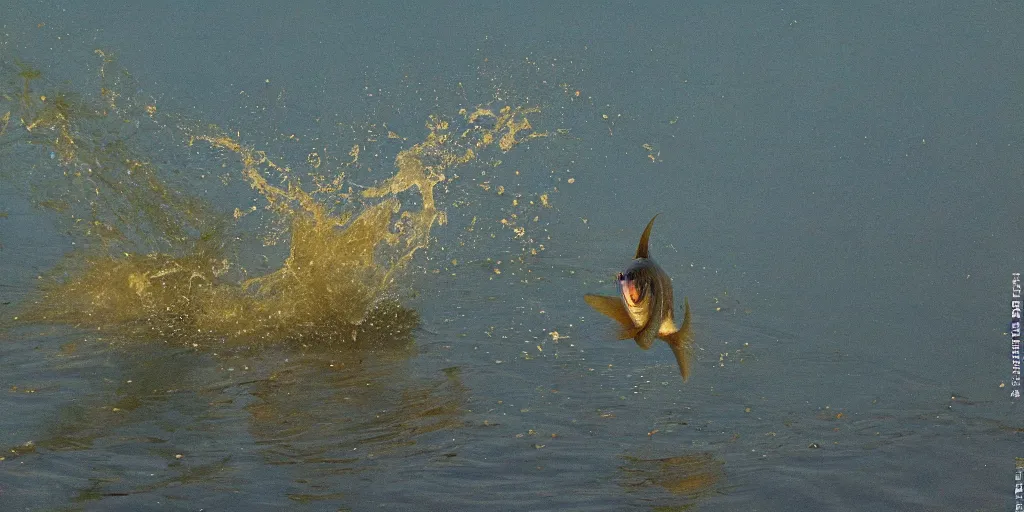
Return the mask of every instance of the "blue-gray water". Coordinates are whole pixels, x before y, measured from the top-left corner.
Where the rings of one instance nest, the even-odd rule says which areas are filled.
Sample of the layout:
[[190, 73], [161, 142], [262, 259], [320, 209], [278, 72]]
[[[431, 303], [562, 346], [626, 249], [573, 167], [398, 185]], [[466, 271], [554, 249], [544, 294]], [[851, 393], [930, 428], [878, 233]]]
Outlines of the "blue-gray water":
[[[1013, 510], [1015, 465], [1024, 454], [1020, 400], [1011, 399], [1010, 274], [1023, 270], [1024, 7], [1019, 2], [826, 5], [785, 1], [761, 5], [576, 3], [504, 7], [488, 4], [177, 3], [10, 2], [1, 7], [2, 115], [12, 111], [0, 133], [0, 412], [0, 510]], [[449, 217], [401, 277], [399, 302], [420, 315], [411, 350], [320, 348], [294, 340], [231, 346], [156, 324], [149, 335], [90, 325], [17, 321], [67, 255], [105, 247], [69, 227], [58, 199], [87, 211], [118, 200], [84, 187], [62, 156], [59, 131], [28, 133], [32, 120], [19, 117], [25, 65], [40, 71], [32, 95], [66, 93], [90, 105], [105, 105], [104, 72], [119, 76], [117, 104], [135, 102], [139, 115], [127, 143], [184, 194], [200, 197], [232, 223], [230, 262], [254, 274], [280, 264], [288, 245], [262, 246], [263, 233], [288, 227], [233, 218], [232, 210], [265, 205], [226, 157], [187, 140], [194, 127], [212, 124], [297, 172], [322, 154], [322, 173], [345, 172], [346, 186], [368, 187], [393, 175], [395, 154], [425, 139], [431, 115], [458, 121], [460, 108], [538, 106], [532, 131], [549, 133], [508, 150], [481, 149], [479, 159], [448, 171], [436, 201]], [[583, 293], [614, 294], [613, 275], [628, 263], [645, 222], [659, 211], [650, 249], [694, 311], [697, 359], [690, 382], [683, 384], [667, 346], [641, 351], [582, 301]], [[358, 166], [343, 167], [352, 140], [365, 141]], [[147, 131], [146, 104], [165, 117]], [[83, 130], [74, 137], [109, 146], [110, 140]], [[104, 69], [96, 48], [117, 59]]]

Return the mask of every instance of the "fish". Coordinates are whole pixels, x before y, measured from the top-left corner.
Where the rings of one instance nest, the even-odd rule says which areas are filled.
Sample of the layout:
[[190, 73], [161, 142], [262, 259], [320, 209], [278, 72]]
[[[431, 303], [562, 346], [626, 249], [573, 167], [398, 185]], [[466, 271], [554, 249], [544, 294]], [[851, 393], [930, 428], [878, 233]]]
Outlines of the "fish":
[[648, 350], [657, 338], [666, 342], [674, 354], [684, 383], [689, 379], [692, 348], [691, 316], [688, 299], [684, 296], [684, 312], [682, 326], [675, 327], [673, 292], [671, 277], [650, 257], [649, 242], [651, 231], [658, 213], [647, 224], [640, 239], [634, 260], [624, 271], [617, 274], [617, 282], [620, 293], [618, 297], [589, 294], [584, 295], [585, 301], [598, 312], [616, 321], [620, 326], [618, 339], [633, 339], [641, 349]]

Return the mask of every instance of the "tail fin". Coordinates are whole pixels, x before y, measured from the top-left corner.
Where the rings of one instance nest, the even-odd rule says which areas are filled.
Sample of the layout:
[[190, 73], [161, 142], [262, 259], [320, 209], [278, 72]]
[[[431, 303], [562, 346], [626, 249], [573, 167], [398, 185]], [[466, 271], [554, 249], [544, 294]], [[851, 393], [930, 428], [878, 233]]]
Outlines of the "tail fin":
[[684, 382], [688, 380], [690, 372], [690, 362], [692, 358], [691, 349], [692, 345], [691, 317], [688, 300], [684, 298], [685, 309], [683, 323], [679, 330], [674, 333], [664, 336], [663, 339], [668, 343], [676, 358]]

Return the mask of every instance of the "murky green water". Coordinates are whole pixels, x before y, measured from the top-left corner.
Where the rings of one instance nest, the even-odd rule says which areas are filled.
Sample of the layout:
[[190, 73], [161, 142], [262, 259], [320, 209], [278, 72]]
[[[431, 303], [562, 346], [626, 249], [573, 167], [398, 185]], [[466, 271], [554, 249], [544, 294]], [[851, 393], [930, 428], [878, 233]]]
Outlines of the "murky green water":
[[[1021, 8], [1016, 4], [887, 6], [566, 5], [510, 9], [473, 4], [381, 8], [306, 4], [94, 6], [33, 2], [4, 5], [0, 49], [0, 506], [4, 510], [1012, 510], [1023, 428], [1010, 357], [1011, 276], [1021, 270], [1022, 111]], [[685, 385], [666, 345], [642, 352], [582, 300], [583, 293], [615, 294], [614, 275], [628, 264], [646, 220], [660, 211], [650, 250], [674, 281], [678, 317], [684, 295], [694, 311], [696, 361]]]

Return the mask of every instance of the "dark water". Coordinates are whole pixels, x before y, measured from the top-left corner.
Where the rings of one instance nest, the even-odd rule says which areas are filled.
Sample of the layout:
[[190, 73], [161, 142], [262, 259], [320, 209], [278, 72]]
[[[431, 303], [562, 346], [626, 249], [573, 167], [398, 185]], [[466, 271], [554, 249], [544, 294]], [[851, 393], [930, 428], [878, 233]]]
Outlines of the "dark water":
[[[0, 499], [2, 510], [553, 510], [1013, 510], [1015, 465], [1023, 465], [1021, 401], [1011, 398], [1011, 275], [1021, 270], [1024, 54], [1020, 3], [826, 6], [783, 2], [764, 6], [583, 4], [506, 8], [474, 3], [367, 6], [260, 3], [228, 5], [20, 2], [2, 6], [0, 140]], [[692, 379], [683, 384], [667, 346], [641, 351], [582, 301], [583, 293], [614, 293], [613, 275], [627, 263], [646, 220], [659, 211], [651, 250], [693, 307], [697, 347]], [[435, 184], [368, 194], [402, 173], [406, 161], [445, 176]]]

